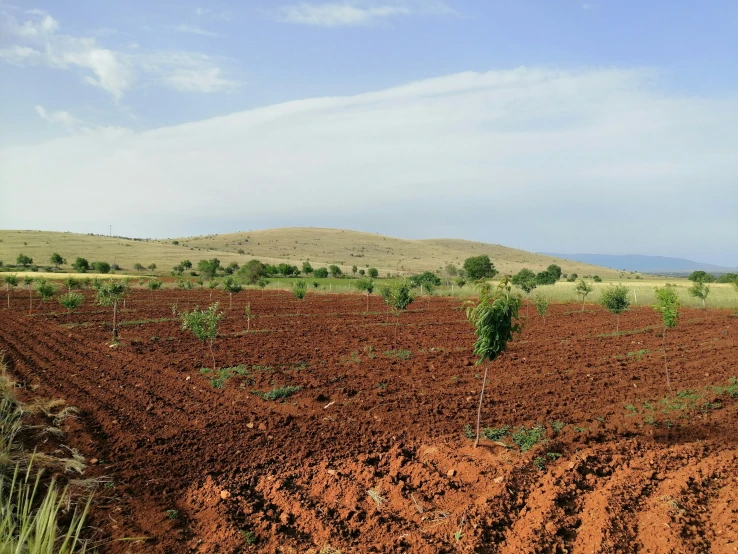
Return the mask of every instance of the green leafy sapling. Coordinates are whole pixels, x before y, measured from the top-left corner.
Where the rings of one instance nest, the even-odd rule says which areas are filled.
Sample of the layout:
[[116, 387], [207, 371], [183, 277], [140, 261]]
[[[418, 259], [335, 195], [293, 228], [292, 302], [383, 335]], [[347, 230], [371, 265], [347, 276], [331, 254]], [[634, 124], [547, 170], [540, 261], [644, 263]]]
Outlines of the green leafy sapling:
[[17, 287], [19, 283], [18, 277], [14, 274], [4, 276], [4, 282], [6, 283], [7, 295], [7, 304], [9, 310], [10, 308], [10, 298], [11, 288]]
[[582, 279], [577, 284], [574, 289], [577, 295], [577, 296], [581, 297], [582, 301], [582, 311], [584, 311], [585, 300], [588, 295], [595, 290], [593, 286]]
[[710, 286], [699, 280], [694, 282], [692, 286], [688, 289], [688, 293], [692, 296], [701, 299], [704, 310], [706, 307], [706, 300], [709, 294], [710, 290]]
[[118, 336], [117, 321], [117, 316], [118, 304], [128, 291], [124, 283], [112, 280], [106, 283], [101, 284], [96, 293], [96, 301], [98, 305], [107, 307], [112, 306], [113, 310], [113, 322], [112, 343], [117, 343]]
[[655, 309], [661, 313], [663, 322], [662, 345], [662, 349], [664, 357], [665, 369], [668, 389], [671, 393], [671, 387], [670, 378], [665, 347], [665, 337], [667, 328], [673, 328], [677, 325], [679, 314], [679, 300], [676, 291], [670, 287], [656, 288], [656, 304]]
[[551, 301], [548, 297], [540, 293], [537, 293], [534, 298], [534, 303], [539, 314], [545, 320], [546, 314]]
[[66, 293], [59, 296], [58, 300], [61, 306], [67, 309], [67, 322], [69, 322], [71, 315], [71, 313], [84, 303], [84, 296], [79, 293], [74, 292], [70, 291]]
[[369, 299], [374, 289], [374, 282], [371, 278], [363, 277], [357, 281], [356, 285], [358, 290], [362, 291], [366, 291], [367, 302], [367, 306], [366, 311], [369, 312]]
[[189, 312], [186, 311], [181, 313], [182, 325], [182, 329], [191, 331], [197, 339], [208, 345], [212, 360], [213, 366], [213, 372], [217, 371], [213, 349], [213, 344], [218, 335], [218, 331], [219, 323], [223, 316], [223, 313], [218, 311], [219, 304], [215, 303], [206, 310], [201, 310], [197, 307]]
[[295, 281], [292, 288], [294, 294], [297, 299], [302, 300], [305, 296], [307, 292], [307, 283], [304, 281]]
[[619, 315], [628, 308], [630, 304], [628, 297], [628, 288], [620, 285], [613, 285], [602, 291], [600, 302], [602, 305], [612, 313], [616, 314], [616, 333], [619, 332]]
[[210, 291], [210, 301], [212, 301], [212, 297], [213, 291], [219, 286], [220, 282], [214, 279], [210, 279], [208, 283], [208, 287]]
[[229, 296], [229, 309], [232, 309], [232, 300], [233, 294], [240, 293], [243, 289], [242, 285], [236, 281], [233, 277], [228, 277], [224, 279], [223, 284], [224, 290], [228, 292]]
[[41, 297], [43, 302], [45, 302], [52, 298], [56, 292], [55, 288], [48, 280], [44, 279], [39, 279], [36, 285], [36, 289]]
[[477, 338], [474, 345], [474, 353], [477, 357], [476, 365], [485, 364], [485, 371], [483, 377], [478, 408], [476, 431], [475, 449], [478, 445], [480, 433], [481, 411], [489, 366], [487, 362], [491, 362], [506, 350], [508, 342], [512, 339], [515, 333], [520, 333], [519, 315], [522, 299], [519, 294], [514, 294], [509, 280], [506, 276], [494, 290], [489, 283], [483, 283], [479, 286], [480, 296], [477, 303], [469, 302], [466, 311], [467, 318], [474, 327], [474, 331]]
[[393, 309], [396, 316], [394, 339], [394, 348], [397, 349], [397, 334], [399, 323], [399, 319], [401, 312], [405, 310], [414, 300], [412, 293], [412, 286], [409, 281], [403, 280], [391, 286], [384, 286], [380, 288], [380, 294], [385, 302]]

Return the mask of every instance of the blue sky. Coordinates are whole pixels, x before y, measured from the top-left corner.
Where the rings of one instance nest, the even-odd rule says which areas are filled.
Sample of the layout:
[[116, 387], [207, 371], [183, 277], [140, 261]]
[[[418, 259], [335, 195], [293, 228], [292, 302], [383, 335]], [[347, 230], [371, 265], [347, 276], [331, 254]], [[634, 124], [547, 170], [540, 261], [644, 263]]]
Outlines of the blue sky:
[[[18, 1], [0, 4], [0, 150], [0, 227], [105, 232], [109, 223], [128, 236], [169, 236], [295, 225], [346, 227], [410, 238], [459, 237], [546, 251], [673, 255], [738, 267], [738, 36], [732, 27], [738, 18], [737, 1], [402, 0], [191, 2]], [[35, 211], [25, 209], [29, 187], [41, 192]], [[128, 191], [111, 208], [106, 186]], [[86, 209], [70, 217], [76, 205]]]

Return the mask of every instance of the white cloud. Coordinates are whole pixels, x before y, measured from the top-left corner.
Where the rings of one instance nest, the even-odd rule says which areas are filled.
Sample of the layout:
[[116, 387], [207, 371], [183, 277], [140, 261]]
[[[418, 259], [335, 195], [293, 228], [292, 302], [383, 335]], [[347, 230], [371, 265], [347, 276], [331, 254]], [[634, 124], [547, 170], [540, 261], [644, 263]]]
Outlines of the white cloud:
[[216, 32], [210, 31], [202, 28], [196, 25], [188, 24], [181, 24], [172, 27], [172, 29], [176, 31], [181, 33], [192, 34], [201, 36], [212, 37], [212, 38], [221, 37], [222, 35]]
[[[235, 89], [238, 83], [222, 76], [222, 70], [212, 57], [196, 53], [144, 52], [140, 49], [131, 47], [124, 51], [107, 48], [100, 45], [96, 38], [63, 34], [57, 21], [46, 12], [39, 10], [26, 11], [27, 20], [21, 23], [7, 13], [0, 13], [8, 36], [18, 42], [0, 50], [0, 61], [20, 66], [27, 65], [44, 65], [57, 69], [68, 69], [75, 68], [81, 71], [84, 82], [106, 91], [117, 101], [140, 79], [150, 79], [175, 89], [205, 92], [215, 92]], [[208, 33], [197, 26], [186, 26], [176, 29], [185, 32]]]
[[[492, 242], [553, 251], [562, 244], [581, 251], [625, 250], [673, 255], [701, 249], [704, 254], [733, 252], [738, 234], [738, 158], [738, 97], [702, 98], [663, 93], [652, 72], [640, 70], [592, 69], [579, 71], [521, 68], [514, 70], [455, 74], [355, 96], [306, 99], [144, 132], [93, 132], [0, 152], [0, 174], [15, 185], [4, 191], [0, 219], [8, 228], [63, 227], [68, 223], [59, 213], [83, 213], [78, 226], [103, 224], [98, 214], [108, 214], [107, 198], [99, 194], [101, 178], [111, 190], [125, 190], [116, 200], [117, 221], [133, 234], [167, 233], [166, 225], [193, 225], [209, 216], [247, 229], [278, 223], [335, 226], [342, 216], [349, 226], [372, 230], [406, 229], [398, 234], [475, 236]], [[34, 212], [23, 209], [30, 189], [40, 191]], [[73, 192], [68, 199], [50, 194], [59, 188]], [[83, 211], [75, 206], [83, 198]]]
[[303, 2], [279, 7], [277, 11], [277, 19], [282, 22], [325, 27], [362, 26], [372, 25], [392, 17], [416, 14], [443, 13], [455, 13], [442, 2], [412, 2], [378, 3], [354, 0], [346, 0], [342, 2], [331, 2], [317, 3]]
[[74, 127], [82, 123], [81, 121], [75, 118], [67, 111], [48, 112], [43, 106], [35, 105], [35, 110], [40, 117], [50, 123], [61, 124], [70, 127]]

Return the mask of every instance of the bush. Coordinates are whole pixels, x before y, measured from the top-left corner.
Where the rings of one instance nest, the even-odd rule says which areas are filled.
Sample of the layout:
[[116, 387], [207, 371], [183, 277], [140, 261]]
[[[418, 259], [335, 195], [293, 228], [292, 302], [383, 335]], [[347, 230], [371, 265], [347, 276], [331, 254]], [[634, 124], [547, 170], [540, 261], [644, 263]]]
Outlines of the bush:
[[330, 265], [329, 268], [328, 268], [332, 277], [336, 278], [342, 274], [341, 268], [336, 265]]
[[140, 263], [135, 263], [133, 266], [134, 270], [138, 271], [142, 271], [146, 268]]
[[25, 267], [30, 265], [33, 264], [33, 259], [23, 254], [19, 254], [17, 257], [16, 261], [16, 265], [19, 265]]
[[157, 269], [157, 265], [155, 263], [151, 263], [148, 267], [149, 270], [153, 271]]
[[380, 288], [380, 294], [386, 303], [396, 310], [404, 310], [412, 303], [414, 299], [411, 292], [411, 284], [407, 281], [401, 281], [392, 286], [385, 286]]
[[603, 281], [602, 280], [601, 277], [597, 275], [594, 275], [593, 277], [593, 281], [598, 283]]
[[488, 255], [481, 255], [479, 256], [467, 258], [464, 262], [463, 267], [466, 275], [472, 280], [487, 279], [492, 278], [498, 273], [491, 261]]
[[302, 300], [305, 296], [307, 292], [307, 283], [304, 281], [295, 281], [293, 284], [293, 293], [297, 299]]
[[220, 267], [220, 259], [215, 258], [208, 260], [200, 260], [198, 263], [198, 271], [202, 274], [209, 279], [211, 279], [215, 276], [217, 272]]
[[76, 310], [80, 306], [84, 303], [84, 296], [81, 294], [73, 292], [69, 292], [59, 296], [58, 299], [60, 305], [67, 309], [68, 313], [68, 318], [72, 311]]
[[414, 275], [409, 278], [410, 283], [414, 287], [420, 287], [421, 285], [425, 287], [430, 291], [433, 287], [441, 285], [441, 280], [438, 276], [431, 272], [427, 271], [423, 273], [418, 275]]
[[302, 263], [302, 271], [304, 274], [309, 275], [313, 272], [313, 268], [309, 262], [310, 261], [306, 261]]
[[106, 274], [110, 272], [111, 270], [111, 266], [109, 263], [105, 262], [94, 262], [92, 265], [96, 273]]
[[45, 279], [39, 279], [37, 282], [36, 289], [43, 301], [46, 301], [53, 297], [56, 291], [55, 287], [51, 283]]
[[253, 284], [258, 283], [259, 280], [266, 275], [265, 266], [258, 260], [252, 259], [240, 268], [239, 273], [246, 282], [248, 284]]
[[629, 307], [630, 303], [627, 297], [628, 295], [628, 287], [617, 285], [613, 285], [602, 291], [600, 302], [604, 307], [617, 316], [616, 332], [619, 332], [619, 315]]
[[375, 268], [372, 267], [368, 268], [367, 273], [370, 278], [374, 279], [378, 278], [379, 274], [378, 270]]
[[319, 268], [315, 270], [314, 271], [314, 276], [318, 278], [327, 278], [328, 276], [328, 269], [326, 268]]

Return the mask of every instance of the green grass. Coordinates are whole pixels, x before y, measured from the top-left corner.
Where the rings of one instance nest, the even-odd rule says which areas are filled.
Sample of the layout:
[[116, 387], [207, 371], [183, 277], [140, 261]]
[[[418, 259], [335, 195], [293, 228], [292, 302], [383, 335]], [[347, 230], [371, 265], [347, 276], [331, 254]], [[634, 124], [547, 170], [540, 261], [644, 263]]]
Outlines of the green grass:
[[403, 360], [409, 360], [412, 356], [412, 352], [409, 350], [389, 350], [384, 352], [384, 356], [397, 358]]
[[528, 451], [544, 439], [546, 434], [545, 429], [542, 425], [538, 424], [528, 429], [524, 426], [522, 426], [512, 433], [511, 438], [514, 444], [523, 452]]
[[[248, 367], [244, 365], [238, 365], [238, 366], [226, 368], [220, 368], [210, 379], [210, 384], [213, 388], [220, 389], [225, 388], [226, 381], [235, 376], [247, 377], [250, 373]], [[202, 368], [200, 373], [207, 375], [211, 374], [213, 370], [206, 368]]]
[[281, 387], [276, 387], [270, 391], [266, 392], [258, 391], [253, 391], [251, 392], [264, 400], [268, 400], [271, 401], [285, 399], [291, 396], [303, 388], [300, 386], [279, 386]]
[[501, 441], [505, 437], [509, 435], [510, 426], [504, 426], [500, 428], [483, 428], [482, 433], [484, 437], [490, 440], [497, 441]]

